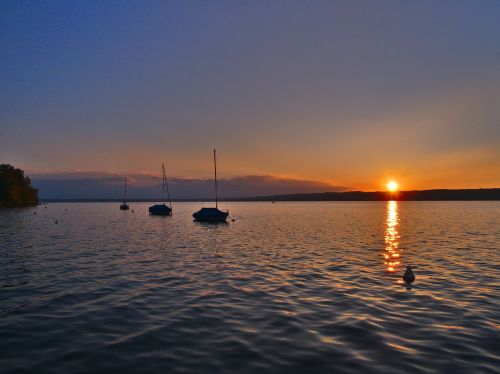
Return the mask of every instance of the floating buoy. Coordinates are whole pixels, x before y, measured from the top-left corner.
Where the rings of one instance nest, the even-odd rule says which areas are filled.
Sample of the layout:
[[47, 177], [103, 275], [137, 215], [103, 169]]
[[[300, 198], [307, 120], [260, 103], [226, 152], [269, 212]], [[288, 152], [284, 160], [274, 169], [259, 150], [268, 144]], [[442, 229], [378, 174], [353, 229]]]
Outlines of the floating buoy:
[[132, 210], [132, 214], [133, 213], [136, 211]]
[[38, 213], [34, 212], [33, 211], [33, 215], [36, 215]]
[[404, 274], [403, 275], [403, 279], [405, 283], [409, 284], [414, 282], [415, 280], [415, 276], [410, 265], [408, 265], [406, 270]]
[[55, 224], [58, 224], [58, 222], [59, 221], [55, 220]]

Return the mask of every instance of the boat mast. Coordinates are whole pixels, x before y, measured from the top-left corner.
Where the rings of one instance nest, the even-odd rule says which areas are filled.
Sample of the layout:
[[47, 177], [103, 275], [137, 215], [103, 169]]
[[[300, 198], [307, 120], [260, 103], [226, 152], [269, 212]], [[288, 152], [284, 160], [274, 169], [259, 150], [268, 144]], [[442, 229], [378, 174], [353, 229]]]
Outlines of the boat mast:
[[162, 188], [163, 200], [164, 205], [165, 203], [165, 173], [164, 164], [162, 164], [163, 175], [162, 182]]
[[[164, 164], [162, 164], [163, 174], [163, 181], [164, 191], [166, 186], [166, 188], [167, 194], [170, 208], [172, 207], [171, 200], [168, 187], [168, 183], [166, 177], [165, 171]], [[164, 198], [164, 203], [165, 201], [165, 196]]]
[[214, 149], [214, 171], [215, 179], [214, 177], [215, 185], [215, 194], [216, 210], [218, 207], [218, 201], [217, 184], [217, 175], [216, 158], [216, 149]]
[[124, 193], [125, 192], [124, 202], [126, 205], [127, 197], [127, 177], [125, 176], [125, 184], [124, 191], [125, 189]]

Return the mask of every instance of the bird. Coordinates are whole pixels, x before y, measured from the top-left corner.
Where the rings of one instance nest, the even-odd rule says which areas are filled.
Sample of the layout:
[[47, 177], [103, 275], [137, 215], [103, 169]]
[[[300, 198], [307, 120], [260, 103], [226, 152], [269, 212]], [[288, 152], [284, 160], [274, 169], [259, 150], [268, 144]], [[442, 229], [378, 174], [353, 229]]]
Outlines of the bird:
[[412, 270], [411, 265], [408, 265], [406, 270], [404, 274], [403, 275], [403, 279], [405, 283], [409, 284], [414, 282], [415, 280], [415, 276]]

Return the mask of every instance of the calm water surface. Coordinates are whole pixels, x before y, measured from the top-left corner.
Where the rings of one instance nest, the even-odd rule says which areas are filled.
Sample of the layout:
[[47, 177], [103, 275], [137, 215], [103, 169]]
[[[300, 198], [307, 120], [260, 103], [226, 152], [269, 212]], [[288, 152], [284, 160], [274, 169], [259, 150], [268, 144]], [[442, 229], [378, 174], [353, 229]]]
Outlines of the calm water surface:
[[[0, 211], [0, 372], [60, 373], [121, 372], [248, 373], [263, 372], [296, 373], [333, 372], [500, 372], [500, 202], [336, 202], [328, 203], [225, 203], [237, 220], [224, 225], [193, 223], [191, 214], [200, 204], [175, 203], [173, 217], [149, 217], [146, 203], [131, 203], [132, 212], [119, 211], [119, 204], [86, 204], [62, 203], [14, 211]], [[416, 282], [409, 291], [400, 281], [406, 264], [415, 265]]]

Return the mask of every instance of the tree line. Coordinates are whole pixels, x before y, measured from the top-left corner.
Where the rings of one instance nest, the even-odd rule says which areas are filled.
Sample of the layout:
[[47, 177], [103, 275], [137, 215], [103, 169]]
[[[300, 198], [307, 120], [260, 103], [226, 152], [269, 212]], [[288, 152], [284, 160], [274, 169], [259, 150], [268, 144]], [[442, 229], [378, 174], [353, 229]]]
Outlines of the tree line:
[[38, 190], [32, 186], [30, 178], [25, 176], [23, 170], [14, 167], [8, 164], [0, 164], [0, 208], [4, 208], [23, 207], [37, 205], [38, 203]]

